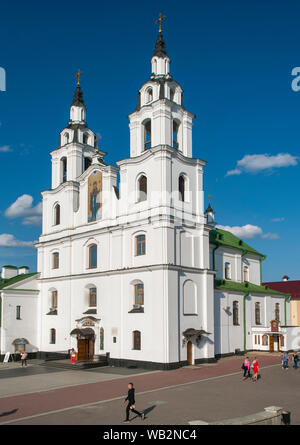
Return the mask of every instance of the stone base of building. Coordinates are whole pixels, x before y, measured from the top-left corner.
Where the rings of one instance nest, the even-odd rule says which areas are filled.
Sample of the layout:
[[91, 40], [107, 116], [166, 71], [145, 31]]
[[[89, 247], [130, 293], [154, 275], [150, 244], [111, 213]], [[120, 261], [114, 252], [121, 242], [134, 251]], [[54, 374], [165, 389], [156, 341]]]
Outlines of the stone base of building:
[[[108, 358], [108, 362], [109, 366], [123, 367], [132, 368], [140, 368], [154, 370], [172, 370], [177, 369], [181, 367], [188, 366], [188, 361], [184, 361], [168, 363], [153, 362], [149, 361], [131, 360], [126, 359]], [[216, 358], [203, 358], [201, 359], [196, 359], [194, 364], [208, 363], [212, 363], [216, 362]]]

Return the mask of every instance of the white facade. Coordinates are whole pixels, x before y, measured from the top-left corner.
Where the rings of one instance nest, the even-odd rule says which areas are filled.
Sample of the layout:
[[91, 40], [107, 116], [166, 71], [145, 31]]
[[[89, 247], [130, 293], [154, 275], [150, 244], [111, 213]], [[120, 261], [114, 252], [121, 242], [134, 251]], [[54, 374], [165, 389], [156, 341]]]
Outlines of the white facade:
[[[11, 354], [22, 350], [23, 344], [27, 352], [37, 352], [39, 349], [38, 345], [39, 343], [37, 336], [37, 324], [39, 309], [39, 292], [37, 278], [36, 274], [28, 274], [28, 270], [19, 269], [19, 277], [15, 268], [10, 268], [10, 273], [6, 274], [7, 270], [4, 266], [2, 269], [2, 278], [10, 280], [5, 288], [0, 291], [1, 306], [0, 317], [0, 355], [10, 352]], [[15, 277], [20, 278], [20, 281], [15, 280], [14, 284], [9, 284]]]
[[[261, 287], [261, 255], [252, 251], [246, 252], [224, 245], [216, 247], [209, 237], [215, 232], [214, 213], [210, 206], [204, 213], [203, 177], [205, 161], [193, 157], [192, 142], [192, 128], [194, 115], [183, 107], [181, 86], [170, 76], [170, 61], [160, 32], [151, 63], [152, 75], [139, 91], [137, 108], [129, 117], [130, 143], [130, 157], [117, 162], [117, 167], [105, 164], [105, 153], [98, 150], [95, 133], [88, 128], [86, 122], [86, 110], [80, 85], [76, 89], [71, 107], [69, 124], [60, 134], [59, 147], [51, 152], [52, 162], [52, 188], [43, 192], [43, 228], [37, 247], [38, 251], [38, 276], [35, 280], [37, 292], [27, 299], [32, 316], [30, 339], [43, 352], [66, 352], [74, 347], [80, 357], [92, 358], [106, 353], [115, 364], [136, 363], [164, 368], [214, 359], [215, 355], [230, 354], [238, 350], [255, 349], [253, 334], [258, 327], [255, 323], [255, 303], [260, 301], [262, 326], [266, 328], [273, 318], [274, 304], [279, 303], [281, 315], [289, 307], [283, 295], [271, 295]], [[245, 281], [256, 286], [257, 293], [227, 288], [228, 281], [242, 287]], [[238, 302], [238, 322], [233, 323], [232, 308]], [[215, 279], [226, 283], [213, 289]], [[3, 302], [9, 299], [6, 289], [2, 296]]]

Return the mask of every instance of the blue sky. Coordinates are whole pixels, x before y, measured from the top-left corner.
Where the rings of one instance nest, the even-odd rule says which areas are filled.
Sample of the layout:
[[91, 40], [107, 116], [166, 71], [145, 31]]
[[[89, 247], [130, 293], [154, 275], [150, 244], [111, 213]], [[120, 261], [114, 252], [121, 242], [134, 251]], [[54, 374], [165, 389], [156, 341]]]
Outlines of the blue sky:
[[[57, 147], [59, 131], [67, 125], [69, 110], [76, 84], [75, 75], [79, 67], [83, 73], [82, 84], [90, 128], [102, 135], [104, 151], [108, 152], [107, 161], [114, 162], [129, 155], [129, 136], [127, 114], [135, 109], [138, 88], [150, 77], [150, 62], [157, 34], [155, 20], [159, 12], [167, 15], [162, 31], [171, 61], [171, 75], [183, 86], [185, 107], [196, 114], [193, 135], [193, 154], [208, 161], [205, 174], [206, 197], [210, 192], [219, 225], [232, 227], [251, 245], [268, 256], [262, 271], [264, 280], [280, 280], [285, 273], [293, 279], [299, 279], [299, 192], [300, 92], [291, 90], [292, 69], [300, 65], [299, 21], [300, 5], [297, 1], [258, 0], [201, 2], [151, 1], [61, 1], [43, 2], [18, 0], [13, 2], [3, 1], [1, 5], [0, 30], [0, 66], [6, 70], [7, 90], [0, 93], [0, 164], [1, 168], [0, 233], [0, 264], [28, 265], [36, 271], [36, 253], [28, 244], [39, 237], [40, 191], [50, 187], [50, 151]], [[25, 194], [16, 206], [10, 206]]]

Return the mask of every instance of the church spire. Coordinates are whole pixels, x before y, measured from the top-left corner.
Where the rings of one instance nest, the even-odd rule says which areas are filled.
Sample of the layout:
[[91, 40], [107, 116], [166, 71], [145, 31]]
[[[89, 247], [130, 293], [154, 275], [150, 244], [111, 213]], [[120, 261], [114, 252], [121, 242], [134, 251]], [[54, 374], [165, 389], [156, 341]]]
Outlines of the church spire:
[[159, 57], [168, 57], [168, 56], [162, 34], [162, 21], [167, 17], [162, 15], [160, 12], [159, 17], [156, 21], [156, 24], [159, 24], [159, 28], [157, 41], [156, 41], [154, 53], [153, 55]]
[[156, 21], [156, 24], [159, 24], [158, 36], [157, 38], [153, 55], [151, 62], [152, 66], [152, 74], [151, 78], [166, 78], [166, 77], [170, 78], [169, 69], [170, 60], [167, 53], [165, 42], [163, 38], [162, 31], [162, 21], [166, 18], [160, 12], [159, 17]]
[[86, 108], [83, 97], [83, 92], [80, 86], [80, 76], [82, 73], [79, 69], [76, 75], [76, 76], [78, 80], [77, 82], [77, 86], [74, 93], [73, 100], [71, 105], [70, 114], [70, 122], [73, 123], [79, 124], [81, 123], [85, 123], [86, 112]]

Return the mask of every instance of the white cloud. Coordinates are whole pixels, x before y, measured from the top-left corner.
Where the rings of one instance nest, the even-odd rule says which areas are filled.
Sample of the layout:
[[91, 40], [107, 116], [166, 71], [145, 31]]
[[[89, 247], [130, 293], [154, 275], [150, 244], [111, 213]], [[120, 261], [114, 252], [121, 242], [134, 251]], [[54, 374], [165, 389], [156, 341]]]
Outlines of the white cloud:
[[242, 173], [242, 171], [238, 169], [232, 169], [234, 170], [229, 170], [226, 174], [226, 176], [237, 175], [243, 174]]
[[35, 215], [31, 216], [25, 217], [22, 223], [24, 225], [36, 226], [40, 226], [42, 223], [42, 216], [40, 215]]
[[232, 233], [236, 236], [243, 239], [250, 239], [254, 238], [258, 236], [264, 239], [279, 239], [279, 238], [278, 234], [274, 233], [268, 233], [264, 234], [262, 229], [261, 227], [249, 224], [247, 224], [243, 226], [227, 226], [217, 225], [217, 228], [228, 231]]
[[285, 218], [283, 217], [277, 217], [279, 218], [274, 218], [270, 220], [273, 222], [281, 222], [285, 221]]
[[5, 152], [11, 152], [13, 151], [9, 145], [2, 145], [4, 146], [0, 146], [0, 152], [4, 153]]
[[250, 224], [247, 224], [243, 226], [226, 226], [218, 225], [217, 227], [223, 230], [229, 231], [235, 235], [240, 238], [249, 239], [262, 234], [263, 232], [261, 228]]
[[24, 217], [23, 224], [28, 225], [37, 225], [41, 223], [42, 207], [42, 202], [33, 207], [33, 197], [27, 194], [24, 194], [17, 199], [5, 212], [5, 216], [9, 218], [15, 218]]
[[18, 240], [11, 234], [0, 234], [0, 247], [33, 247], [35, 243], [31, 242], [23, 241]]
[[285, 167], [294, 166], [298, 165], [299, 157], [292, 155], [288, 153], [279, 153], [278, 155], [272, 156], [268, 154], [261, 154], [245, 155], [242, 159], [238, 161], [235, 169], [227, 172], [226, 176], [235, 175], [239, 175], [244, 172], [254, 174], [260, 172], [264, 170], [270, 170], [274, 168], [280, 168]]
[[279, 239], [279, 235], [276, 233], [266, 233], [262, 235], [261, 238], [266, 239], [274, 240], [275, 239]]

